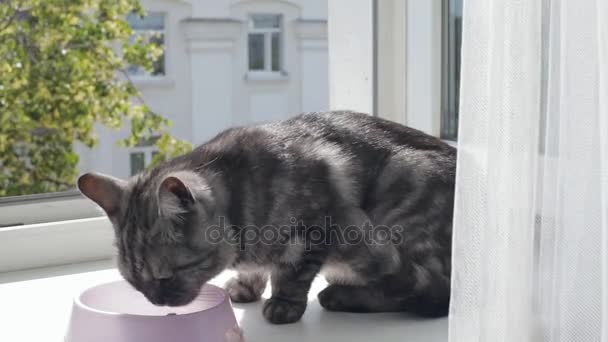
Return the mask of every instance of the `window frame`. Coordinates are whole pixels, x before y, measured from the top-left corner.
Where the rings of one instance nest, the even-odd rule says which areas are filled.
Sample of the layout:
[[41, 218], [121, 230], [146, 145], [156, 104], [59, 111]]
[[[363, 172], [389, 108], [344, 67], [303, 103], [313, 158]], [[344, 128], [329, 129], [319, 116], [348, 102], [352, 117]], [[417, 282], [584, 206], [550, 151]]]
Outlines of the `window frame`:
[[[406, 125], [437, 137], [441, 136], [442, 101], [436, 100], [442, 98], [442, 58], [443, 0], [357, 0], [348, 6], [368, 8], [365, 12], [357, 10], [358, 18], [340, 16], [341, 9], [330, 4], [330, 15], [335, 11], [334, 23], [330, 19], [330, 70], [331, 108], [336, 109], [352, 108]], [[345, 34], [360, 37], [368, 41], [347, 45], [341, 42]], [[361, 46], [372, 46], [372, 49], [361, 50]], [[349, 70], [345, 70], [344, 60], [349, 62], [347, 66]], [[387, 37], [386, 32], [390, 32], [391, 36]], [[337, 33], [332, 38], [332, 31]], [[334, 24], [339, 26], [331, 29]]]
[[[456, 141], [458, 137], [459, 102], [458, 98], [459, 94], [459, 90], [450, 88], [456, 81], [456, 77], [453, 73], [455, 71], [453, 63], [458, 60], [456, 53], [452, 48], [455, 48], [456, 35], [453, 27], [455, 24], [451, 15], [452, 6], [454, 1], [458, 1], [462, 2], [464, 0], [442, 0], [442, 68], [442, 92], [441, 96], [442, 102], [441, 106], [440, 137], [445, 140], [452, 141]], [[461, 2], [460, 7], [464, 6]]]
[[[246, 58], [246, 69], [249, 75], [255, 77], [256, 75], [262, 77], [265, 75], [283, 75], [284, 73], [284, 35], [284, 16], [282, 13], [252, 12], [247, 15]], [[262, 34], [264, 38], [264, 51], [263, 55], [264, 65], [264, 69], [250, 69], [250, 54], [249, 39], [251, 34]], [[279, 20], [279, 28], [256, 28], [254, 24], [254, 16], [276, 16]], [[279, 34], [278, 60], [279, 66], [278, 70], [273, 70], [272, 65], [274, 61], [272, 54], [272, 36], [275, 32]]]
[[[329, 29], [330, 75], [331, 79], [330, 92], [331, 108], [336, 109], [348, 108], [376, 114], [378, 106], [378, 97], [383, 83], [378, 80], [378, 69], [382, 63], [381, 56], [387, 52], [386, 48], [378, 44], [377, 25], [383, 19], [378, 17], [377, 6], [385, 1], [371, 0], [332, 0], [329, 4]], [[25, 257], [36, 249], [35, 258], [29, 257], [27, 263], [18, 262], [19, 268], [41, 267], [53, 264], [75, 262], [110, 256], [112, 233], [111, 225], [101, 211], [96, 212], [101, 216], [86, 218], [78, 218], [61, 221], [45, 221], [0, 229], [0, 251], [7, 245], [17, 254], [8, 256], [17, 260], [19, 250]], [[88, 238], [84, 233], [91, 229], [91, 236], [96, 236], [96, 240], [87, 242], [88, 249], [79, 254], [64, 248], [59, 248], [62, 244]], [[65, 198], [48, 199], [48, 202], [59, 203], [66, 200], [65, 212], [74, 211], [68, 200], [80, 201], [96, 208], [92, 203], [75, 191]], [[345, 30], [345, 25], [349, 25], [349, 32], [363, 40], [358, 44], [347, 44], [342, 35]], [[343, 6], [347, 5], [357, 13], [346, 20], [334, 20], [337, 13], [344, 13]], [[164, 14], [164, 23], [165, 51], [169, 51], [170, 43], [168, 28], [169, 15], [165, 12], [158, 12]], [[283, 54], [285, 34], [285, 16], [281, 13], [281, 67], [284, 67]], [[441, 86], [427, 89], [429, 96], [441, 97]], [[411, 11], [410, 0], [403, 16], [404, 21], [417, 14]], [[441, 34], [433, 35], [432, 47], [441, 46]], [[431, 18], [430, 26], [441, 31], [441, 23]], [[168, 54], [165, 52], [165, 78], [169, 73]], [[438, 111], [431, 113], [433, 120], [439, 120], [442, 114]], [[416, 81], [409, 78], [401, 86], [406, 88]], [[10, 204], [0, 202], [0, 214], [2, 209], [10, 209]], [[22, 203], [31, 200], [33, 204], [41, 199], [23, 198]], [[39, 213], [35, 208], [27, 212], [32, 217]], [[407, 116], [398, 120], [403, 120], [406, 125], [412, 116]], [[402, 40], [406, 45], [408, 33], [406, 29]], [[391, 113], [383, 110], [380, 116], [387, 117], [384, 113]], [[406, 75], [411, 75], [409, 68], [406, 68]], [[407, 95], [402, 99], [407, 105]], [[0, 264], [0, 272], [5, 270]], [[403, 60], [404, 65], [409, 60]], [[427, 115], [422, 112], [417, 115]], [[49, 243], [54, 247], [48, 248]]]

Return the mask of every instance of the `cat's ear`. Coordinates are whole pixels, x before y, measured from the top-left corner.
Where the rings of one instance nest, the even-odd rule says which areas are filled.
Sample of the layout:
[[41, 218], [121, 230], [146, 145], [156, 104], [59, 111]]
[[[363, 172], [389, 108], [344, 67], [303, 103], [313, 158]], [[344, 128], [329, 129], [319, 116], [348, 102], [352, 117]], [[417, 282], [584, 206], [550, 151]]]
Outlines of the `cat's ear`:
[[127, 182], [110, 176], [92, 172], [82, 175], [78, 180], [77, 184], [80, 191], [87, 197], [96, 203], [105, 211], [108, 216], [113, 216], [117, 214], [120, 207], [120, 203], [126, 188]]
[[195, 199], [190, 189], [183, 180], [175, 176], [167, 176], [162, 182], [159, 187], [158, 194], [159, 212], [165, 217], [175, 217], [188, 212], [195, 202]]

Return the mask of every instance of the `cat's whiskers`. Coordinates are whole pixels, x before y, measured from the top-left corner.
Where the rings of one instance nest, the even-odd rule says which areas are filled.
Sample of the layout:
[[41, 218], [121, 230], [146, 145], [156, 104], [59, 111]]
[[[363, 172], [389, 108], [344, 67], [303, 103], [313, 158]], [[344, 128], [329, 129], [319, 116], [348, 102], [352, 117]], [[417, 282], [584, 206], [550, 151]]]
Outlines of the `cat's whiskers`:
[[220, 157], [218, 156], [212, 160], [202, 165], [200, 165], [194, 168], [195, 171], [198, 171], [208, 166], [219, 159]]

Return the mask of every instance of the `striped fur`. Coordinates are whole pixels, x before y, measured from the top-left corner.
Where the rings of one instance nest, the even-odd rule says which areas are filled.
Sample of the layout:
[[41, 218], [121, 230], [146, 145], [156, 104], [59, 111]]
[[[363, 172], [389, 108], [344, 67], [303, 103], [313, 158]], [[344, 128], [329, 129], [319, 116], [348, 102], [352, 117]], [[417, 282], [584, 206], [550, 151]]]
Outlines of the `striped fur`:
[[[190, 153], [168, 161], [123, 183], [97, 174], [85, 174], [78, 183], [81, 191], [105, 209], [115, 228], [119, 268], [124, 277], [152, 302], [161, 305], [183, 305], [193, 300], [203, 284], [226, 268], [236, 269], [240, 274], [227, 285], [232, 300], [247, 302], [259, 299], [270, 275], [273, 296], [265, 303], [263, 314], [273, 323], [292, 323], [304, 314], [311, 282], [321, 272], [331, 285], [319, 294], [320, 304], [329, 310], [367, 312], [390, 311], [410, 311], [427, 316], [440, 316], [447, 313], [449, 298], [451, 239], [456, 150], [436, 138], [392, 122], [353, 112], [305, 113], [285, 121], [227, 130]], [[247, 232], [259, 237], [267, 228], [274, 239], [249, 241]], [[377, 236], [378, 227], [392, 228], [389, 241]], [[348, 233], [373, 236], [371, 240], [347, 240]], [[223, 239], [216, 240], [209, 238], [213, 231], [221, 232]]]

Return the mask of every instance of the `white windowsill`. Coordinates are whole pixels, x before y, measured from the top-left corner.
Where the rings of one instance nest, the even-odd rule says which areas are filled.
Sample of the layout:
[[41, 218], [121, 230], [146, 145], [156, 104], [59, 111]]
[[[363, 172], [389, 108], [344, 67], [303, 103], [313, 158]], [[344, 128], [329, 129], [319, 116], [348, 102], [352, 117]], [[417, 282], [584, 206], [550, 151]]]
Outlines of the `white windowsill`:
[[[2, 306], [0, 313], [0, 322], [6, 322], [0, 330], [0, 341], [31, 341], [62, 342], [69, 317], [73, 297], [83, 289], [96, 284], [121, 279], [111, 261], [105, 260], [94, 262], [8, 273], [0, 273], [0, 302]], [[287, 325], [271, 325], [264, 320], [261, 313], [262, 303], [244, 304], [234, 304], [236, 317], [244, 331], [246, 341], [315, 341], [319, 342], [328, 341], [336, 342], [343, 341], [355, 342], [372, 341], [447, 342], [447, 319], [421, 319], [398, 313], [376, 314], [356, 314], [327, 312], [320, 307], [315, 296], [326, 284], [322, 279], [318, 278], [313, 285], [309, 298], [309, 304], [303, 319], [298, 323]], [[210, 282], [217, 285], [222, 285], [232, 276], [233, 272], [225, 272]], [[269, 297], [268, 289], [263, 297]]]
[[276, 81], [288, 81], [289, 77], [288, 73], [283, 71], [279, 72], [261, 71], [248, 71], [245, 76], [245, 80], [249, 82], [256, 82], [263, 81], [261, 82]]
[[52, 222], [0, 228], [0, 272], [12, 271], [97, 260], [111, 257], [115, 251], [112, 245], [113, 237], [113, 228], [106, 216], [99, 217]]
[[5, 197], [0, 198], [0, 225], [5, 228], [12, 226], [19, 226], [79, 219], [99, 217], [104, 215], [102, 210], [95, 205], [90, 200], [86, 199], [76, 190], [71, 191], [30, 195]]
[[442, 141], [453, 147], [458, 147], [458, 142], [453, 140], [442, 139]]
[[166, 88], [175, 86], [175, 80], [167, 76], [131, 76], [130, 78], [135, 86], [142, 87], [153, 87]]

